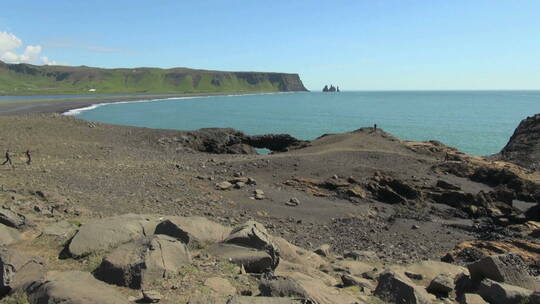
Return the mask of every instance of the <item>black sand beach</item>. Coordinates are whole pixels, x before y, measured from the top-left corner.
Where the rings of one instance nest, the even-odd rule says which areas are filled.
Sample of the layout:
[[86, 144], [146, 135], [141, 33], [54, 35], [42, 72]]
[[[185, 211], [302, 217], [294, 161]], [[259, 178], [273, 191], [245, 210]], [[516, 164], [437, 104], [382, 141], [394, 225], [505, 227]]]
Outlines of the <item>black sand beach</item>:
[[77, 98], [54, 99], [32, 100], [0, 102], [0, 116], [21, 115], [27, 114], [60, 113], [64, 113], [70, 110], [87, 107], [98, 104], [133, 101], [161, 99], [191, 97], [223, 96], [228, 95], [243, 95], [256, 94], [277, 93], [275, 92], [231, 92], [229, 93], [198, 93], [176, 94], [127, 95], [123, 96], [106, 96], [102, 97], [92, 96]]

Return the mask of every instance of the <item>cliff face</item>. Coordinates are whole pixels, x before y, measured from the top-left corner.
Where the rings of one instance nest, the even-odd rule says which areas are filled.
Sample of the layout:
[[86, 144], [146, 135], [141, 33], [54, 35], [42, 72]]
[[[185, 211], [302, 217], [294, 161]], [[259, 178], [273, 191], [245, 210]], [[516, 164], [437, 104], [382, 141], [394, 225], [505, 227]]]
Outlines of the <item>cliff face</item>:
[[86, 93], [90, 90], [100, 93], [193, 93], [236, 92], [274, 92], [307, 91], [298, 74], [253, 72], [230, 72], [203, 70], [197, 70], [185, 68], [161, 69], [156, 68], [106, 69], [88, 67], [48, 66], [38, 66], [26, 64], [7, 64], [0, 61], [0, 95], [19, 94], [47, 94]]
[[504, 160], [515, 163], [529, 169], [538, 170], [540, 169], [540, 114], [536, 114], [521, 121], [521, 122], [516, 129], [507, 144], [502, 150], [499, 156]]

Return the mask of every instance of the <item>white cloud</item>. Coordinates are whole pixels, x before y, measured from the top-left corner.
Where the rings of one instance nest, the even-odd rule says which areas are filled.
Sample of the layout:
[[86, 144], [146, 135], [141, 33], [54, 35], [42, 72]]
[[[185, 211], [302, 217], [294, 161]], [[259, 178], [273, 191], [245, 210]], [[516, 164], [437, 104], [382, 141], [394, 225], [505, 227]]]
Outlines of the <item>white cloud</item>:
[[4, 32], [0, 32], [0, 52], [10, 51], [14, 49], [19, 48], [22, 44], [22, 43], [21, 39], [10, 33]]
[[46, 56], [42, 56], [40, 59], [44, 65], [62, 65], [56, 61], [52, 60], [52, 61]]
[[8, 51], [7, 51], [0, 55], [0, 60], [10, 63], [18, 61], [19, 57], [18, 55], [12, 52]]
[[51, 65], [58, 65], [59, 63], [55, 61], [51, 60], [46, 56], [40, 56], [42, 48], [39, 44], [34, 46], [30, 45], [26, 46], [22, 54], [17, 54], [16, 50], [22, 46], [22, 40], [13, 34], [5, 32], [0, 32], [0, 60], [9, 63], [29, 63]]

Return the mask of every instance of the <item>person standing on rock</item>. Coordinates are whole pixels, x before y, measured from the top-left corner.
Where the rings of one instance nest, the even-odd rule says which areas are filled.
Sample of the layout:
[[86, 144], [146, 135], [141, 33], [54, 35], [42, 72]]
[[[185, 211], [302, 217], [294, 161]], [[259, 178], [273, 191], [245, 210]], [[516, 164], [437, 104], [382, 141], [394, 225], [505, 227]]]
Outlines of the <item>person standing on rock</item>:
[[8, 163], [12, 166], [13, 166], [9, 149], [7, 149], [5, 153], [5, 161], [1, 164], [4, 165]]
[[30, 165], [32, 161], [31, 152], [29, 149], [25, 152], [25, 154], [27, 158], [26, 164], [29, 165]]
[[374, 132], [378, 131], [377, 130], [377, 124], [374, 124], [373, 129]]

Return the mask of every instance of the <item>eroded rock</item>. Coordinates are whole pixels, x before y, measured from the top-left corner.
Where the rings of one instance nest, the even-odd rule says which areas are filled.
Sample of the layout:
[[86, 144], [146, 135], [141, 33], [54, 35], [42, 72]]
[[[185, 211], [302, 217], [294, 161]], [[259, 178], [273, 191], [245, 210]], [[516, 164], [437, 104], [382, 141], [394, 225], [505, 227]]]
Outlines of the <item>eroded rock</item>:
[[425, 291], [424, 289], [416, 285], [406, 278], [402, 277], [391, 271], [384, 271], [379, 277], [379, 281], [374, 293], [377, 296], [383, 300], [395, 303], [422, 304], [431, 304], [431, 299]]
[[201, 247], [206, 244], [221, 242], [228, 236], [232, 229], [224, 226], [215, 222], [211, 221], [204, 217], [185, 217], [175, 216], [173, 217], [168, 217], [156, 226], [155, 234], [164, 234], [175, 238], [192, 247]]
[[491, 304], [517, 304], [528, 303], [528, 299], [533, 293], [533, 291], [523, 288], [516, 286], [511, 285], [498, 282], [488, 279], [483, 279], [478, 289], [478, 294], [480, 295]]
[[515, 254], [509, 254], [488, 256], [476, 262], [467, 265], [473, 281], [475, 282], [479, 282], [486, 278], [499, 282], [519, 286], [525, 288], [534, 289], [538, 287], [533, 277], [530, 276], [527, 270], [527, 267], [520, 256]]
[[111, 217], [91, 221], [82, 225], [79, 230], [72, 239], [67, 247], [67, 251], [69, 255], [75, 258], [83, 257], [95, 252], [110, 250], [122, 244], [154, 233], [158, 221], [155, 217], [131, 214]]
[[154, 236], [143, 238], [120, 246], [104, 258], [101, 264], [94, 272], [95, 277], [103, 281], [121, 286], [126, 286], [135, 289], [143, 288], [147, 284], [177, 273], [182, 266], [191, 263], [191, 259], [190, 254], [185, 244], [173, 238], [163, 235], [154, 235]]
[[26, 290], [28, 296], [29, 302], [34, 304], [39, 303], [59, 303], [82, 304], [93, 304], [97, 303], [104, 304], [128, 304], [130, 303], [125, 296], [112, 287], [95, 279], [91, 274], [85, 272], [75, 271], [67, 271], [69, 272], [52, 273], [47, 275], [45, 279], [33, 282]]
[[0, 247], [0, 296], [7, 295], [12, 289], [22, 289], [33, 281], [41, 279], [44, 275], [45, 271], [44, 262], [39, 258], [24, 253], [17, 250]]

